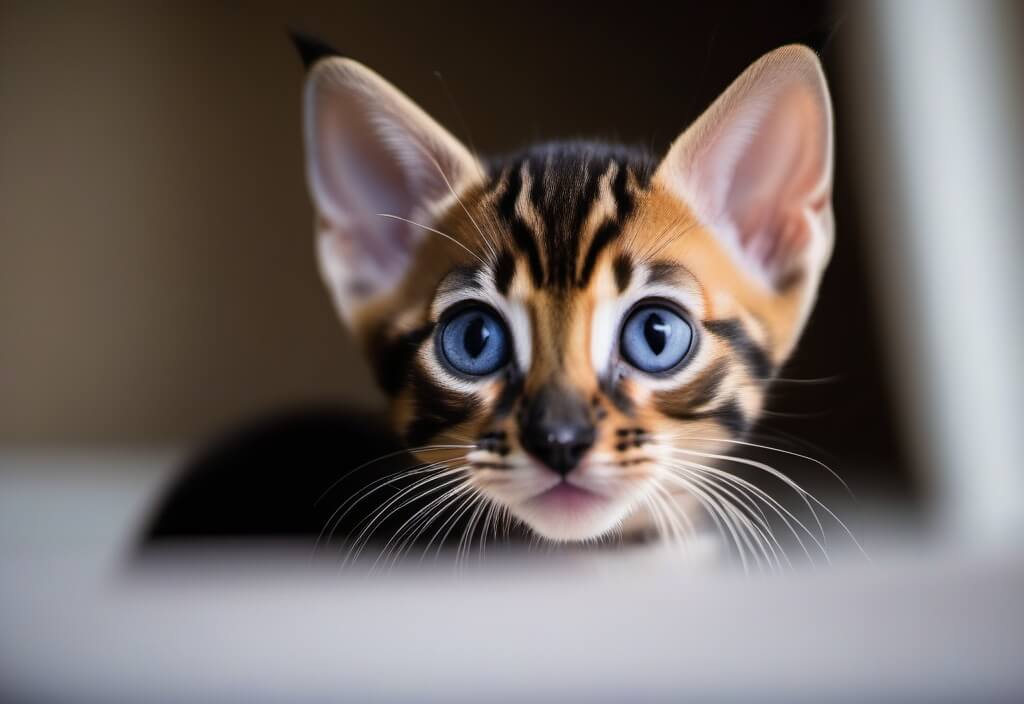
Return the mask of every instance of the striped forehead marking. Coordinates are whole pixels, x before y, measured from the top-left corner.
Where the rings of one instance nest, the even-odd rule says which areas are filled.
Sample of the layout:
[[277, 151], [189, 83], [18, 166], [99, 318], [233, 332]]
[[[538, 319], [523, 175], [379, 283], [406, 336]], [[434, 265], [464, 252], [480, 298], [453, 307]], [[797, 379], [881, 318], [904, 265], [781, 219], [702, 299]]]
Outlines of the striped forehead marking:
[[[623, 225], [634, 212], [636, 192], [649, 186], [654, 162], [646, 155], [620, 148], [598, 148], [591, 145], [562, 145], [535, 148], [498, 167], [494, 177], [500, 190], [495, 209], [498, 216], [510, 233], [510, 245], [526, 260], [533, 287], [559, 291], [587, 287], [592, 277], [599, 257], [621, 234]], [[505, 289], [516, 270], [501, 252], [494, 268], [496, 282], [500, 271]], [[600, 209], [604, 215], [595, 222], [589, 222]], [[585, 238], [592, 228], [593, 236]]]

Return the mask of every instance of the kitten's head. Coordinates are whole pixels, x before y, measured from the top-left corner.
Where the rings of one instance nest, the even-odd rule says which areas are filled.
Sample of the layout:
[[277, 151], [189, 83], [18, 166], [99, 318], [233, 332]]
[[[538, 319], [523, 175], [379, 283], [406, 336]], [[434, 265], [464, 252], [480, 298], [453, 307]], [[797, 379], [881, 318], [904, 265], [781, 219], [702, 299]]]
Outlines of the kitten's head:
[[768, 382], [796, 344], [832, 249], [832, 128], [828, 92], [819, 62], [809, 49], [790, 45], [766, 55], [746, 70], [660, 160], [624, 148], [582, 143], [545, 144], [486, 165], [393, 86], [369, 69], [345, 57], [321, 58], [311, 68], [305, 93], [305, 132], [309, 183], [317, 210], [318, 253], [322, 272], [339, 312], [363, 344], [392, 405], [394, 426], [411, 447], [429, 459], [429, 448], [455, 445], [468, 485], [554, 541], [597, 538], [622, 522], [634, 510], [675, 490], [679, 452], [713, 448], [717, 441], [741, 436], [759, 416]]

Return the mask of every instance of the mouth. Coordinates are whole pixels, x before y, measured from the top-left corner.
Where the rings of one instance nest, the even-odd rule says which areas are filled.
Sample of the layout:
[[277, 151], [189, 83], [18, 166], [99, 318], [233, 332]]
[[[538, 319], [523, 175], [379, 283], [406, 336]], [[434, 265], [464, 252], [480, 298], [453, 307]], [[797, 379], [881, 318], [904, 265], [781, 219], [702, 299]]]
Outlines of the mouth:
[[594, 540], [616, 529], [633, 509], [638, 491], [637, 480], [620, 477], [620, 466], [603, 463], [582, 463], [569, 474], [560, 475], [533, 461], [507, 467], [493, 473], [485, 472], [480, 478], [482, 487], [492, 498], [505, 506], [510, 513], [542, 538], [557, 542], [574, 542]]
[[608, 532], [618, 525], [627, 509], [625, 502], [584, 487], [564, 478], [553, 485], [512, 508], [513, 512], [521, 518], [540, 536], [558, 542], [573, 542], [594, 539]]
[[552, 487], [536, 495], [526, 502], [532, 506], [543, 511], [557, 511], [575, 514], [586, 512], [607, 504], [607, 498], [594, 492], [571, 483], [564, 479]]

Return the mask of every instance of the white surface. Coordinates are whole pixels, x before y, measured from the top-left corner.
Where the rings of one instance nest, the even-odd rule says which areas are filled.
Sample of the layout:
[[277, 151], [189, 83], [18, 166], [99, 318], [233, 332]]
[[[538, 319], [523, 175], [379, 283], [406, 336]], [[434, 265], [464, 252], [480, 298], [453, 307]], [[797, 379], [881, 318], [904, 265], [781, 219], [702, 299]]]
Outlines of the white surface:
[[377, 578], [345, 578], [329, 565], [311, 563], [306, 553], [281, 549], [258, 552], [206, 551], [128, 573], [119, 560], [126, 538], [159, 482], [166, 459], [123, 456], [90, 462], [3, 456], [0, 460], [0, 699], [79, 702], [497, 700], [540, 701], [694, 700], [790, 701], [1020, 700], [1024, 693], [1020, 653], [1024, 651], [1024, 560], [1019, 556], [885, 553], [880, 535], [869, 541], [881, 554], [872, 566], [856, 561], [776, 579], [680, 569], [651, 553], [510, 561], [460, 575], [415, 569]]
[[886, 301], [879, 309], [889, 314], [888, 331], [907, 420], [923, 477], [936, 485], [937, 512], [949, 537], [964, 543], [1024, 547], [1024, 479], [1020, 459], [1024, 452], [1019, 399], [1024, 395], [1024, 317], [1020, 313], [1024, 284], [1019, 272], [1024, 250], [1020, 221], [1024, 220], [1024, 136], [1024, 89], [1019, 53], [1024, 40], [1018, 4], [961, 0], [880, 0], [852, 6], [868, 19], [854, 70], [875, 59], [882, 68], [863, 80], [868, 90], [857, 103], [864, 111], [864, 182], [876, 222], [862, 234], [872, 236]]

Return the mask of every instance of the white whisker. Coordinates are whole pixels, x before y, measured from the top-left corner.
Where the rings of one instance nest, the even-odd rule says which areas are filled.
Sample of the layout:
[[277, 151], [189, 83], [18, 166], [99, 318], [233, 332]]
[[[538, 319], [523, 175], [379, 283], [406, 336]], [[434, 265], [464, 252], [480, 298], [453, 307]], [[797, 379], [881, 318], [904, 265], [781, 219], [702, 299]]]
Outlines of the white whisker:
[[677, 449], [677, 451], [713, 459], [733, 462], [756, 468], [766, 472], [783, 482], [797, 493], [808, 506], [815, 518], [822, 533], [823, 541], [828, 541], [819, 518], [811, 505], [811, 501], [826, 512], [842, 529], [855, 545], [864, 557], [868, 557], [866, 552], [846, 525], [829, 507], [782, 472], [764, 463], [749, 459], [713, 453], [702, 453], [697, 451]]
[[476, 444], [467, 444], [463, 445], [447, 444], [442, 445], [430, 445], [408, 448], [392, 452], [385, 454], [363, 463], [356, 467], [346, 472], [339, 478], [332, 483], [317, 499], [314, 503], [314, 506], [318, 505], [339, 483], [353, 474], [375, 463], [398, 456], [407, 455], [418, 452], [424, 452], [445, 449], [472, 449], [476, 448]]
[[433, 523], [439, 519], [467, 490], [470, 486], [470, 481], [467, 479], [443, 494], [421, 510], [423, 514], [417, 521], [416, 525], [410, 527], [409, 535], [403, 542], [403, 546], [396, 551], [395, 563], [405, 553], [411, 550], [419, 539]]
[[791, 512], [772, 496], [755, 485], [729, 472], [692, 461], [676, 459], [671, 461], [691, 470], [714, 476], [735, 486], [739, 489], [762, 501], [767, 507], [781, 519], [792, 534], [807, 557], [813, 564], [814, 560], [799, 534], [790, 522], [790, 519], [806, 533], [822, 553], [826, 560], [830, 559], [825, 546], [810, 529]]
[[[418, 145], [422, 151], [432, 163], [441, 177], [450, 193], [458, 203], [480, 236], [482, 243], [487, 246], [492, 257], [496, 260], [498, 255], [493, 242], [486, 237], [471, 213], [452, 185], [448, 176], [435, 156], [423, 145]], [[483, 172], [478, 160], [474, 160], [480, 173], [483, 178]]]
[[[836, 471], [823, 462], [807, 455], [779, 448], [773, 446], [745, 441], [730, 439], [713, 440], [715, 441], [756, 448], [780, 453], [796, 457], [813, 463], [829, 472], [844, 488], [851, 497], [854, 495], [848, 484]], [[701, 441], [711, 441], [711, 438], [691, 437], [690, 439]]]
[[357, 560], [371, 537], [374, 530], [394, 512], [391, 508], [398, 502], [421, 487], [435, 481], [464, 471], [465, 467], [452, 468], [416, 481], [411, 485], [401, 490], [397, 494], [375, 510], [369, 517], [363, 519], [359, 525], [365, 524], [353, 543], [342, 563], [342, 568], [350, 561]]
[[442, 524], [431, 538], [424, 550], [423, 557], [441, 532], [447, 525], [447, 529], [439, 542], [435, 555], [435, 561], [440, 556], [440, 552], [443, 548], [451, 532], [457, 524], [459, 519], [473, 506], [479, 501], [484, 499], [480, 491], [472, 486], [465, 495], [463, 500], [453, 512], [453, 514]]
[[378, 216], [399, 220], [441, 236], [455, 244], [479, 261], [481, 265], [486, 267], [487, 263], [476, 253], [471, 250], [455, 238], [447, 234], [436, 229], [397, 215], [384, 213], [377, 213]]
[[676, 477], [698, 501], [715, 523], [723, 539], [727, 542], [726, 531], [728, 532], [736, 549], [745, 573], [749, 574], [749, 565], [743, 545], [733, 522], [727, 512], [720, 506], [716, 500], [701, 488], [681, 477]]
[[[771, 558], [764, 554], [770, 565], [781, 568], [780, 554], [792, 568], [792, 564], [775, 535], [764, 513], [755, 503], [744, 497], [742, 493], [738, 494], [728, 487], [701, 476], [695, 472], [687, 472], [689, 478], [710, 490], [714, 490], [725, 495], [746, 520], [750, 523], [749, 527], [754, 533], [759, 542], [763, 542], [772, 553]], [[687, 471], [680, 466], [681, 471]]]
[[[332, 513], [327, 520], [314, 545], [314, 553], [315, 553], [329, 527], [328, 543], [332, 540], [335, 532], [348, 513], [359, 503], [377, 491], [395, 482], [408, 477], [414, 476], [442, 468], [455, 459], [416, 466], [391, 473], [372, 482], [358, 492], [341, 503]], [[348, 505], [348, 509], [344, 508]]]
[[[440, 497], [436, 497], [429, 502], [401, 524], [383, 546], [377, 559], [373, 564], [372, 568], [391, 551], [391, 547], [401, 539], [406, 529], [425, 513], [430, 511], [440, 503], [444, 501], [451, 491], [457, 491], [458, 487], [456, 489], [443, 493]], [[422, 494], [418, 494], [406, 500], [396, 507], [395, 512], [412, 502], [423, 499], [437, 491], [441, 491], [454, 485], [465, 485], [469, 480], [464, 476], [456, 476], [455, 478], [430, 488]], [[467, 468], [464, 466], [459, 468], [461, 470]]]
[[715, 476], [728, 483], [733, 485], [753, 498], [759, 500], [781, 519], [792, 534], [810, 562], [815, 563], [812, 556], [799, 534], [790, 522], [792, 520], [803, 531], [809, 536], [828, 561], [829, 557], [824, 545], [811, 530], [790, 511], [772, 496], [755, 485], [741, 478], [727, 472], [705, 465], [687, 461], [681, 461], [682, 465], [694, 471]]

